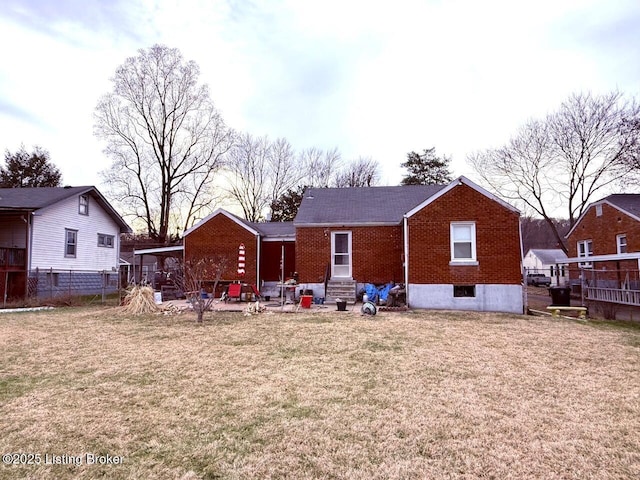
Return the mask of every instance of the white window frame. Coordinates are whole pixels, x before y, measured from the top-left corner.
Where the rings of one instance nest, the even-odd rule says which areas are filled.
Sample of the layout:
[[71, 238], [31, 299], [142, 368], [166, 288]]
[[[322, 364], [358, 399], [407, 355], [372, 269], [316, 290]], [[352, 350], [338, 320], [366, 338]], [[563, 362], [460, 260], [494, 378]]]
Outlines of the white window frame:
[[[78, 231], [73, 229], [65, 229], [65, 237], [64, 252], [64, 256], [68, 258], [77, 258], [78, 238]], [[73, 254], [68, 253], [68, 247], [73, 246]], [[70, 241], [69, 234], [73, 234], [73, 241]]]
[[625, 234], [620, 234], [616, 236], [617, 253], [619, 254], [623, 254], [628, 252], [627, 239], [627, 235]]
[[595, 207], [596, 216], [598, 217], [602, 216], [603, 212], [602, 204], [597, 204]]
[[[476, 238], [476, 222], [451, 222], [450, 227], [450, 238], [451, 264], [470, 264], [477, 265]], [[469, 243], [465, 242], [455, 241], [455, 230], [461, 227], [466, 227], [470, 229], [471, 257], [456, 258], [455, 253], [455, 245], [458, 243]]]
[[[593, 240], [582, 240], [577, 242], [577, 256], [580, 258], [585, 258], [593, 256]], [[592, 268], [592, 262], [581, 262], [578, 266], [585, 268]], [[580, 250], [582, 246], [582, 251]]]

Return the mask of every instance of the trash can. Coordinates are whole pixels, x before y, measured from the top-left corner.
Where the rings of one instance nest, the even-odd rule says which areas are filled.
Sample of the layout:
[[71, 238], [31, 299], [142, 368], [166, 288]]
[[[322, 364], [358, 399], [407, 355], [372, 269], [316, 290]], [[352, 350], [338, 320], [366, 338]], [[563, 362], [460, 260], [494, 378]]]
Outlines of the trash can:
[[550, 287], [550, 291], [552, 299], [552, 306], [570, 306], [570, 299], [571, 287]]
[[347, 302], [345, 301], [338, 301], [336, 302], [337, 306], [337, 310], [340, 311], [346, 311]]

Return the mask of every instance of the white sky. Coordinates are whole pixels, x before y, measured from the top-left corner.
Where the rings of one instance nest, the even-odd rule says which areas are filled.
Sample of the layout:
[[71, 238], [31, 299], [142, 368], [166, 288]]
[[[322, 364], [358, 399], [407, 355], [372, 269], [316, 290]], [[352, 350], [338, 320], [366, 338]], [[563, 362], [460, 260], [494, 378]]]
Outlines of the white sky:
[[571, 92], [588, 91], [603, 93], [616, 89], [635, 97], [640, 89], [640, 1], [636, 0], [424, 0], [364, 1], [334, 0], [1, 0], [0, 9], [0, 149], [14, 151], [22, 144], [43, 146], [62, 172], [64, 184], [102, 186], [98, 172], [110, 166], [100, 142], [93, 137], [93, 111], [100, 96], [111, 90], [110, 79], [118, 66], [140, 49], [159, 43], [180, 49], [185, 58], [201, 65], [201, 81], [209, 85], [211, 95], [229, 126], [255, 134], [287, 138], [296, 149], [338, 147], [346, 160], [367, 155], [380, 162], [383, 170], [382, 184], [398, 184], [403, 173], [400, 166], [409, 151], [435, 147], [437, 153], [452, 156], [454, 174], [475, 177], [465, 158], [472, 151], [499, 146], [526, 120], [555, 110]]

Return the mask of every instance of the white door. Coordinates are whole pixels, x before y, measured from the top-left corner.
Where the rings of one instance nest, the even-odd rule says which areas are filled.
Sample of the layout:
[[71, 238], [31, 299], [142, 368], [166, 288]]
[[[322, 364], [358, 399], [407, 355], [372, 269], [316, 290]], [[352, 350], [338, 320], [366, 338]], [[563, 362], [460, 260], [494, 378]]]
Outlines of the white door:
[[351, 278], [352, 274], [351, 263], [351, 257], [352, 245], [351, 232], [332, 232], [332, 277]]

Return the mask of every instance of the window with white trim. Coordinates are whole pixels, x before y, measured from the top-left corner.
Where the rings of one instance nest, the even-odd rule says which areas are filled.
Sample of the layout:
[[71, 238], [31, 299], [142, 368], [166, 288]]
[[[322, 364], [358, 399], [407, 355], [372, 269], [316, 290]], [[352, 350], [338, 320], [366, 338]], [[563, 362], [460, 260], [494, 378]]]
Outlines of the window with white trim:
[[77, 247], [77, 230], [65, 229], [65, 257], [76, 257]]
[[[585, 240], [577, 242], [577, 252], [579, 258], [583, 258], [593, 256], [593, 245], [592, 240]], [[582, 262], [578, 264], [581, 267], [590, 268], [593, 264], [590, 262]]]
[[88, 215], [89, 213], [89, 195], [85, 194], [86, 195], [80, 195], [79, 198], [79, 214], [84, 215]]
[[620, 234], [616, 236], [617, 249], [617, 253], [620, 254], [627, 253], [627, 239], [626, 234]]
[[451, 250], [451, 262], [476, 262], [476, 249], [475, 226], [475, 222], [452, 222], [450, 226]]
[[595, 208], [596, 216], [598, 217], [602, 216], [602, 204], [599, 204], [595, 206]]
[[98, 234], [98, 246], [101, 247], [113, 248], [114, 246], [114, 238], [116, 238], [112, 235], [102, 234]]

